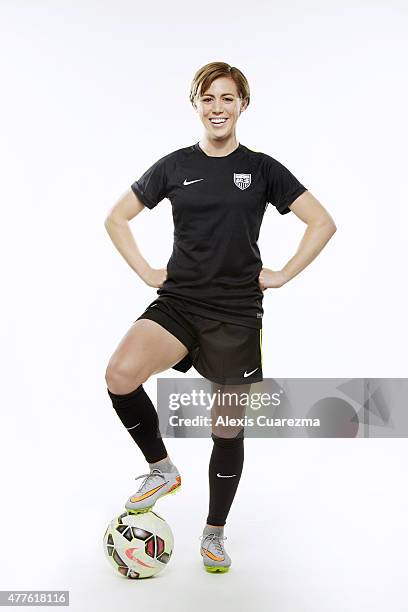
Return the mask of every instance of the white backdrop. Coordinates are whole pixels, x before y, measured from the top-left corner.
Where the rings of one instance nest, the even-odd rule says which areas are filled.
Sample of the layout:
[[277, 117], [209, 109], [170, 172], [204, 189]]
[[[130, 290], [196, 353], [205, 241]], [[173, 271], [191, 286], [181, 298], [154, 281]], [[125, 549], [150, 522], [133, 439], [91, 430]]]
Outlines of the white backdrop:
[[[328, 2], [272, 1], [205, 3], [172, 2], [0, 0], [1, 131], [2, 289], [1, 345], [2, 349], [2, 558], [1, 589], [70, 589], [73, 610], [133, 610], [138, 605], [180, 610], [222, 605], [224, 610], [253, 607], [292, 612], [362, 610], [403, 612], [408, 593], [403, 572], [407, 561], [406, 492], [407, 445], [405, 440], [247, 440], [243, 477], [225, 529], [233, 567], [228, 575], [212, 576], [202, 572], [198, 538], [207, 514], [209, 440], [170, 440], [167, 448], [184, 477], [183, 491], [157, 503], [177, 537], [173, 561], [156, 580], [137, 582], [116, 579], [102, 555], [101, 540], [105, 527], [135, 488], [133, 477], [147, 470], [143, 458], [113, 411], [104, 380], [106, 363], [123, 335], [157, 292], [143, 284], [115, 249], [104, 227], [105, 215], [119, 197], [157, 158], [200, 140], [203, 127], [187, 99], [194, 71], [209, 61], [225, 61], [240, 68], [249, 80], [252, 101], [237, 125], [238, 140], [283, 162], [330, 212], [339, 229], [315, 262], [284, 287], [265, 291], [263, 329], [264, 377], [406, 377], [406, 229], [408, 220], [405, 191], [407, 123], [406, 45], [407, 5], [402, 1]], [[306, 226], [292, 214], [283, 216], [268, 206], [259, 241], [264, 266], [278, 270], [293, 256]], [[153, 211], [146, 210], [130, 223], [138, 245], [152, 267], [164, 267], [172, 249], [171, 203], [166, 199]], [[155, 376], [143, 385], [154, 402], [157, 393]], [[173, 369], [159, 376], [180, 376]]]

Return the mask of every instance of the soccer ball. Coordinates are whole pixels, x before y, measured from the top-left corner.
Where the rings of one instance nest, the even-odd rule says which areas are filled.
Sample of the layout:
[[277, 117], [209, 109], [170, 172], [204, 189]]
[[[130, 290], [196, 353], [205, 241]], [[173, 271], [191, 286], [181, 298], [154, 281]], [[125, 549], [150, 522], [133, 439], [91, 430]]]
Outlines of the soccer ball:
[[104, 551], [109, 561], [120, 575], [132, 579], [151, 577], [161, 571], [169, 561], [173, 550], [174, 540], [171, 529], [167, 522], [153, 511], [136, 514], [125, 512], [113, 519], [109, 524], [103, 538]]

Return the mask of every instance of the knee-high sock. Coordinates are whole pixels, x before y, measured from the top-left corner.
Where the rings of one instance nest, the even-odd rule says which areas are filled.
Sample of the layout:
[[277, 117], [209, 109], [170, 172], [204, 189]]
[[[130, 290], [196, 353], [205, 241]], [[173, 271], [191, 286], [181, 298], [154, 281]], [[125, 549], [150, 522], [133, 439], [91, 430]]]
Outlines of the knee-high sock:
[[156, 462], [166, 457], [167, 452], [160, 433], [158, 416], [155, 408], [149, 397], [146, 393], [142, 385], [127, 394], [120, 395], [112, 393], [108, 388], [107, 390], [112, 402], [113, 406], [120, 419], [142, 452], [147, 462], [152, 463]]
[[209, 487], [210, 491], [209, 502], [209, 511], [207, 519], [207, 523], [213, 525], [224, 526], [236, 492], [242, 472], [244, 460], [244, 430], [243, 428], [235, 438], [223, 438], [211, 434], [213, 441], [213, 448], [209, 465]]

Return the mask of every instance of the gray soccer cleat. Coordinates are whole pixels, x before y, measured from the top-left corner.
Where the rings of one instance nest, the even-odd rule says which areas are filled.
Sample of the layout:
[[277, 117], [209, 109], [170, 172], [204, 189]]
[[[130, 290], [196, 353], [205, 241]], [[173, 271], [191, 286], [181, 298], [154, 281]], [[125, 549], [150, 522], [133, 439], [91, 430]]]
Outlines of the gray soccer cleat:
[[231, 564], [231, 560], [224, 548], [222, 541], [228, 539], [225, 537], [216, 536], [213, 532], [209, 534], [200, 536], [202, 540], [200, 552], [203, 558], [204, 567], [206, 571], [214, 573], [215, 572], [227, 572]]
[[137, 492], [128, 499], [125, 505], [126, 510], [131, 513], [149, 512], [159, 498], [165, 495], [176, 492], [181, 487], [181, 478], [178, 471], [170, 472], [162, 472], [159, 468], [154, 468], [147, 474], [140, 475], [135, 479], [145, 478]]

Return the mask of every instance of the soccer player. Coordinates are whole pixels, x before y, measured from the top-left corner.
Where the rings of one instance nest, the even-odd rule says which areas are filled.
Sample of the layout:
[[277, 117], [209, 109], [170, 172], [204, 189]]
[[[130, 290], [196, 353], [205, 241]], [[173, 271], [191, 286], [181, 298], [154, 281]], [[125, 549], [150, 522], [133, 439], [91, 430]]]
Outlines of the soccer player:
[[[169, 153], [159, 159], [136, 180], [113, 207], [106, 218], [105, 226], [115, 246], [131, 267], [148, 286], [158, 288], [157, 297], [136, 320], [122, 339], [109, 361], [106, 372], [107, 390], [117, 414], [149, 464], [149, 472], [137, 477], [144, 478], [139, 488], [126, 502], [128, 512], [147, 512], [161, 496], [178, 490], [181, 484], [180, 473], [169, 457], [159, 431], [157, 413], [143, 386], [150, 376], [171, 368], [184, 373], [192, 366], [212, 384], [213, 391], [247, 393], [252, 383], [262, 381], [262, 339], [263, 293], [266, 289], [281, 287], [306, 267], [318, 254], [337, 229], [331, 216], [299, 180], [281, 163], [267, 154], [252, 150], [237, 141], [236, 122], [251, 100], [248, 81], [239, 69], [223, 62], [211, 62], [197, 71], [191, 84], [190, 100], [204, 127], [200, 141]], [[215, 427], [213, 419], [212, 438], [213, 444], [209, 467], [209, 511], [201, 538], [200, 550], [206, 571], [227, 571], [232, 563], [224, 545], [224, 526], [240, 480], [244, 458], [244, 427]], [[257, 242], [262, 220], [269, 202], [282, 215], [293, 211], [307, 226], [297, 252], [282, 269], [277, 271], [263, 267]], [[165, 197], [171, 202], [174, 225], [174, 249], [165, 268], [153, 269], [142, 256], [127, 223], [146, 208], [154, 209]], [[229, 409], [234, 416], [242, 417], [239, 399]], [[214, 415], [223, 413], [221, 406], [215, 406]]]

